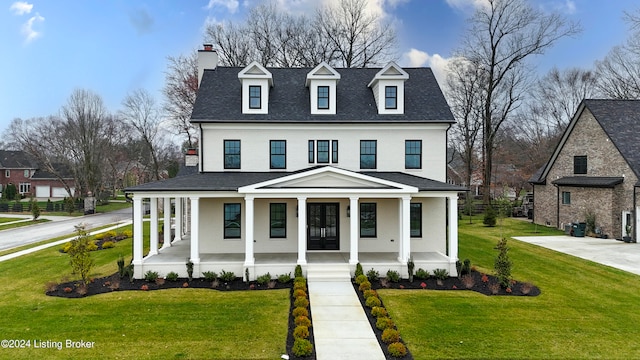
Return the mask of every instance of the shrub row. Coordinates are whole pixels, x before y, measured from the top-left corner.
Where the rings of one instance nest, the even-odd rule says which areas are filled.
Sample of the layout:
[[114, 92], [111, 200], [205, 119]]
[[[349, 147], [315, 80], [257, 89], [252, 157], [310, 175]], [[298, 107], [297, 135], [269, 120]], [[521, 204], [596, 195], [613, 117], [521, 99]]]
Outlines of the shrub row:
[[[313, 345], [309, 339], [310, 333], [309, 329], [312, 325], [309, 316], [309, 304], [306, 279], [302, 275], [302, 269], [300, 265], [297, 265], [294, 273], [295, 275], [292, 292], [293, 302], [293, 308], [291, 313], [295, 326], [293, 333], [294, 343], [292, 349], [293, 354], [299, 357], [310, 356], [313, 351]], [[282, 282], [286, 282], [290, 281], [290, 273], [287, 278], [279, 275], [278, 280]], [[258, 278], [258, 283], [265, 280], [267, 275], [271, 279], [268, 273]]]

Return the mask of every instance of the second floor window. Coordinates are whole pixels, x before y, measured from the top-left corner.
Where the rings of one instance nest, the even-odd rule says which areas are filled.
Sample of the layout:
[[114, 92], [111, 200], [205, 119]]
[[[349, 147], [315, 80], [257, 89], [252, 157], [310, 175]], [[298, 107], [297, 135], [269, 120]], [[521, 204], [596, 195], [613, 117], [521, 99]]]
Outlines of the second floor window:
[[332, 143], [332, 163], [338, 163], [338, 140], [333, 140]]
[[421, 169], [421, 150], [422, 140], [405, 140], [405, 169]]
[[329, 163], [329, 141], [327, 140], [318, 140], [317, 143], [317, 163]]
[[270, 169], [286, 169], [286, 140], [271, 140], [270, 143]]
[[333, 163], [338, 163], [338, 140], [308, 140], [308, 162], [311, 164], [316, 163], [320, 164]]
[[318, 86], [317, 95], [318, 95], [317, 100], [317, 105], [318, 109], [329, 109], [329, 87], [327, 86]]
[[11, 170], [5, 170], [5, 177], [8, 178], [11, 176], [10, 171]]
[[260, 109], [261, 107], [261, 87], [259, 86], [249, 86], [249, 108], [252, 109]]
[[574, 174], [587, 174], [587, 156], [574, 156]]
[[308, 159], [309, 163], [314, 163], [315, 161], [315, 144], [314, 140], [309, 140], [308, 143]]
[[385, 89], [385, 109], [397, 109], [397, 87], [395, 86], [386, 86]]
[[377, 140], [360, 140], [360, 169], [376, 169], [376, 154]]
[[240, 169], [241, 161], [240, 163], [241, 155], [240, 144], [240, 140], [224, 140], [224, 169]]

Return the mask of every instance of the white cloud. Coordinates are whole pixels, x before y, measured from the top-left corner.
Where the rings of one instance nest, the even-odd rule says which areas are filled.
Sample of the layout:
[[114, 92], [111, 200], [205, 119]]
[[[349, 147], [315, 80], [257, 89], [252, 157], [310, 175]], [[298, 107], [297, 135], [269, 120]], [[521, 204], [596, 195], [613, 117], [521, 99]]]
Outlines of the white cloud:
[[474, 10], [479, 7], [484, 6], [489, 6], [488, 0], [446, 0], [447, 4], [451, 7], [456, 8], [463, 11]]
[[36, 15], [30, 18], [27, 22], [23, 24], [22, 28], [22, 32], [25, 37], [25, 43], [29, 43], [42, 35], [42, 32], [35, 29], [38, 23], [41, 23], [45, 21], [45, 18], [38, 13]]
[[447, 70], [447, 66], [450, 60], [451, 59], [444, 58], [438, 54], [430, 55], [423, 51], [413, 48], [403, 54], [402, 64], [411, 67], [421, 67], [425, 66], [431, 68], [439, 84], [442, 86], [446, 84]]
[[576, 11], [576, 5], [574, 1], [572, 0], [566, 0], [565, 4], [565, 8], [566, 8], [568, 13], [570, 14], [574, 14]]
[[10, 10], [11, 10], [17, 15], [22, 15], [30, 13], [33, 7], [33, 4], [30, 4], [26, 2], [18, 1], [14, 3], [10, 6]]
[[207, 6], [206, 5], [206, 9], [211, 9], [217, 6], [226, 7], [231, 14], [235, 13], [238, 9], [239, 5], [239, 1], [237, 0], [209, 0], [209, 2]]

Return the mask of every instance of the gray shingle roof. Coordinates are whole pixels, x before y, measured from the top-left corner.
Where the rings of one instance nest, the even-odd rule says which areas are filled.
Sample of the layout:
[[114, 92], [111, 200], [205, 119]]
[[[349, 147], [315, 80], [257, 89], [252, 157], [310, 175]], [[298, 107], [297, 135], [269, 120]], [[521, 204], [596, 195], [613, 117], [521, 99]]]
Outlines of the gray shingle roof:
[[191, 117], [191, 122], [223, 122], [234, 121], [257, 122], [435, 122], [451, 123], [456, 122], [430, 68], [403, 68], [411, 76], [405, 83], [405, 115], [379, 115], [372, 90], [367, 86], [380, 68], [345, 68], [335, 69], [341, 76], [336, 88], [337, 104], [337, 115], [311, 115], [310, 110], [309, 90], [305, 85], [306, 75], [313, 69], [309, 68], [268, 68], [273, 77], [274, 86], [269, 90], [269, 114], [242, 114], [242, 88], [237, 74], [244, 68], [236, 67], [219, 67], [214, 70], [205, 70]]
[[16, 151], [0, 150], [0, 168], [7, 169], [37, 169], [37, 163], [31, 159], [26, 152], [22, 151]]
[[552, 181], [552, 184], [563, 186], [590, 187], [607, 188], [611, 188], [616, 185], [620, 184], [624, 181], [624, 177], [603, 177], [581, 176], [573, 176], [569, 177], [565, 177]]
[[[312, 170], [316, 167], [294, 172], [214, 172], [200, 173], [182, 176], [139, 185], [127, 188], [123, 191], [128, 192], [184, 191], [236, 191], [241, 187], [298, 173]], [[465, 191], [466, 189], [462, 187], [399, 172], [362, 172], [362, 174], [381, 179], [416, 187], [421, 191]]]

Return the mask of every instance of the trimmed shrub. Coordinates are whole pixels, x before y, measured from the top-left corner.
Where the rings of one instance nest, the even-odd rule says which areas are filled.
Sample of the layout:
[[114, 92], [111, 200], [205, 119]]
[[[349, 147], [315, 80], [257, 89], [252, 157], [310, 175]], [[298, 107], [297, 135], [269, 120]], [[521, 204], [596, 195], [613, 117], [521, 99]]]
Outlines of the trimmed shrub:
[[302, 316], [297, 316], [294, 321], [295, 325], [298, 326], [302, 326], [311, 327], [311, 322], [307, 316], [304, 316], [300, 315]]
[[126, 237], [127, 238], [131, 238], [132, 236], [132, 231], [127, 229], [122, 232], [122, 235]]
[[218, 276], [217, 273], [216, 273], [212, 271], [206, 271], [202, 273], [205, 280], [205, 281], [210, 282], [211, 282], [217, 279]]
[[169, 272], [165, 277], [166, 280], [174, 282], [177, 281], [178, 277], [178, 275], [177, 273], [172, 271], [173, 272]]
[[106, 249], [113, 248], [115, 247], [115, 243], [111, 241], [107, 241], [102, 244], [102, 249]]
[[106, 233], [102, 232], [104, 233], [100, 233], [93, 236], [95, 240], [100, 240], [104, 239], [104, 238], [106, 234]]
[[118, 271], [119, 277], [122, 279], [125, 275], [125, 267], [124, 265], [125, 261], [123, 256], [121, 255], [120, 255], [117, 261]]
[[295, 277], [294, 280], [294, 284], [298, 283], [306, 285], [307, 282], [305, 278], [303, 277]]
[[403, 344], [399, 342], [393, 342], [395, 343], [391, 343], [388, 347], [389, 354], [393, 356], [394, 357], [402, 357], [406, 355], [407, 354], [407, 350], [404, 344]]
[[499, 252], [497, 257], [495, 259], [494, 267], [495, 273], [499, 283], [502, 288], [506, 288], [510, 287], [511, 277], [511, 272], [512, 262], [509, 257], [508, 253], [507, 240], [506, 238], [502, 238], [497, 244], [496, 248]]
[[399, 282], [400, 278], [400, 276], [399, 272], [392, 270], [388, 270], [386, 274], [386, 278], [390, 281], [395, 283]]
[[294, 291], [299, 290], [306, 290], [306, 284], [300, 283], [295, 281], [293, 287]]
[[298, 297], [307, 297], [307, 293], [303, 290], [302, 289], [298, 289], [293, 291], [293, 295], [292, 295], [294, 299]]
[[388, 315], [388, 314], [385, 308], [380, 306], [374, 306], [371, 311], [372, 316], [377, 317], [387, 317]]
[[358, 275], [355, 279], [356, 284], [360, 285], [362, 282], [367, 281], [368, 281], [368, 279], [366, 275], [360, 274], [362, 275]]
[[236, 276], [235, 275], [233, 272], [227, 272], [224, 270], [222, 270], [222, 274], [220, 276], [221, 280], [222, 280], [225, 282], [229, 282], [234, 280]]
[[445, 269], [435, 269], [434, 272], [434, 277], [439, 280], [445, 280], [449, 275], [448, 271]]
[[303, 273], [302, 270], [301, 265], [296, 265], [294, 272], [294, 278], [303, 277]]
[[155, 282], [158, 278], [159, 277], [158, 272], [152, 271], [150, 271], [150, 270], [146, 272], [144, 276], [145, 280], [149, 282]]
[[496, 220], [497, 216], [495, 209], [494, 210], [492, 206], [487, 206], [487, 207], [484, 214], [483, 224], [489, 227], [493, 227], [496, 225], [497, 219]]
[[300, 357], [304, 356], [308, 356], [312, 354], [313, 350], [313, 346], [309, 340], [300, 338], [296, 338], [293, 345], [292, 350], [294, 354], [295, 355]]
[[416, 272], [415, 277], [419, 279], [424, 280], [429, 278], [429, 272], [421, 268], [419, 268]]
[[371, 283], [368, 281], [364, 281], [366, 282], [361, 283], [359, 287], [360, 292], [361, 291], [370, 290], [371, 288]]
[[379, 272], [373, 268], [369, 270], [366, 275], [369, 281], [372, 282], [377, 281], [379, 278]]
[[304, 339], [308, 338], [310, 334], [309, 333], [308, 327], [304, 326], [297, 326], [294, 330], [293, 334], [294, 338], [299, 339], [297, 338]]
[[292, 312], [293, 317], [296, 318], [299, 316], [304, 316], [308, 317], [309, 314], [307, 309], [303, 307], [295, 307], [293, 311]]
[[71, 248], [73, 244], [70, 242], [66, 242], [68, 243], [65, 243], [61, 249], [62, 252], [67, 253], [68, 253], [68, 252]]
[[288, 274], [283, 274], [278, 276], [277, 278], [280, 283], [287, 283], [291, 281], [292, 280], [291, 275], [291, 273], [286, 273]]
[[369, 298], [370, 297], [378, 297], [377, 291], [369, 289], [371, 290], [366, 290], [363, 292], [363, 296], [365, 299], [365, 300]]
[[383, 330], [389, 328], [393, 328], [395, 325], [391, 319], [387, 317], [383, 317], [381, 316], [377, 318], [376, 324], [376, 328], [380, 330]]
[[294, 307], [301, 307], [306, 308], [309, 306], [309, 302], [307, 298], [305, 297], [297, 297], [294, 301]]
[[364, 274], [362, 266], [360, 263], [357, 263], [356, 266], [354, 276], [357, 280], [358, 276], [359, 276]]
[[365, 305], [370, 308], [371, 308], [375, 306], [378, 307], [381, 305], [381, 302], [379, 298], [377, 297], [372, 296], [367, 299], [366, 298]]
[[459, 275], [463, 275], [470, 274], [471, 270], [471, 263], [470, 259], [464, 259], [463, 264], [461, 268], [461, 274]]
[[263, 285], [267, 284], [271, 279], [271, 277], [270, 273], [266, 273], [266, 274], [258, 276], [256, 280], [258, 284]]
[[381, 340], [385, 343], [389, 344], [392, 343], [399, 342], [400, 338], [400, 335], [398, 331], [394, 329], [388, 328], [383, 331], [383, 332], [381, 336]]

